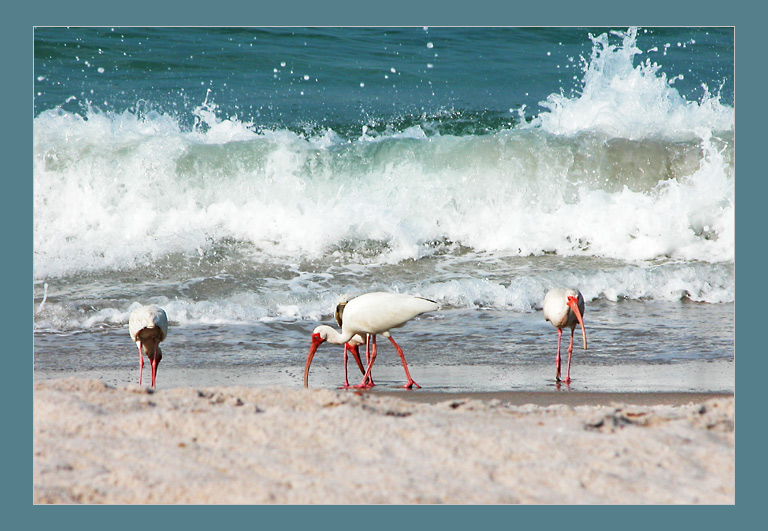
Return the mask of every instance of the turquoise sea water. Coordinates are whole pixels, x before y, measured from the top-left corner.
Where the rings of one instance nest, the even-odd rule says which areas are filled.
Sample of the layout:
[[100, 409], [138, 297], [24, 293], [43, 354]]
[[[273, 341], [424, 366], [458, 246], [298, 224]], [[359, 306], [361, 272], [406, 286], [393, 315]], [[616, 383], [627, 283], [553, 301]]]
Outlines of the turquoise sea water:
[[[584, 293], [590, 351], [575, 351], [572, 388], [643, 390], [733, 390], [735, 284], [734, 263], [735, 151], [733, 30], [718, 28], [414, 28], [39, 28], [35, 30], [34, 131], [34, 278], [35, 378], [81, 373], [124, 384], [136, 380], [135, 349], [127, 334], [128, 313], [139, 303], [161, 303], [172, 322], [158, 381], [166, 386], [208, 383], [299, 384], [312, 328], [330, 322], [337, 297], [379, 290], [411, 293], [437, 300], [442, 309], [395, 332], [416, 380], [433, 388], [474, 390], [547, 387], [554, 374], [555, 331], [540, 315], [546, 289], [569, 283]], [[341, 348], [322, 346], [313, 366], [313, 386], [341, 384]], [[377, 361], [382, 386], [401, 384], [399, 361], [386, 344]]]

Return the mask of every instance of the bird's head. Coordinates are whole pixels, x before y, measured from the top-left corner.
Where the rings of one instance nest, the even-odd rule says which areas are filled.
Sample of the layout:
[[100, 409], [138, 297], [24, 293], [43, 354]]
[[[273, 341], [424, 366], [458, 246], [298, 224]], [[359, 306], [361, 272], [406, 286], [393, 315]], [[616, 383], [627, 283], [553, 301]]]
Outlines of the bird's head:
[[568, 306], [576, 317], [580, 325], [582, 331], [583, 339], [583, 346], [586, 351], [587, 347], [587, 341], [585, 327], [581, 311], [579, 307], [579, 299], [578, 294], [574, 295], [568, 295], [567, 300], [567, 304]]

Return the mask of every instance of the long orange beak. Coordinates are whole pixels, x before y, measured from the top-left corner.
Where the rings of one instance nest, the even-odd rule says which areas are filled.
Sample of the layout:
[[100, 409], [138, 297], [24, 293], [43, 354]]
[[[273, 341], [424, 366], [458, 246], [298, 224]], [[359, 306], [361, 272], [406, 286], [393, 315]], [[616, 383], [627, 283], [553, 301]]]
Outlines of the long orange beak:
[[156, 387], [156, 377], [158, 366], [160, 361], [157, 356], [152, 360], [151, 365], [151, 387]]
[[308, 389], [308, 379], [309, 369], [311, 365], [314, 356], [317, 349], [324, 340], [317, 333], [312, 335], [312, 341], [305, 365], [304, 378], [304, 387]]
[[351, 345], [347, 342], [346, 346], [352, 353], [355, 360], [362, 374], [365, 374], [365, 369], [362, 364], [359, 352], [357, 345]]
[[162, 358], [162, 354], [160, 349], [156, 342], [152, 359], [151, 360], [151, 387], [154, 388], [156, 387], [156, 377], [159, 364]]
[[576, 316], [579, 323], [581, 327], [583, 338], [583, 346], [586, 351], [587, 349], [587, 339], [586, 334], [585, 327], [581, 313], [578, 306], [578, 301], [576, 297], [568, 297], [568, 305]]

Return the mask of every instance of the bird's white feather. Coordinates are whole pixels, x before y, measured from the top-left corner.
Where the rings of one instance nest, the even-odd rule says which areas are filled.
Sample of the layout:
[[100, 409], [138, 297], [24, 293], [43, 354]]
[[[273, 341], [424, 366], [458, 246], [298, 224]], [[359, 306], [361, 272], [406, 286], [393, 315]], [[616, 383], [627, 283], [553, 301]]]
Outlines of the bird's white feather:
[[168, 324], [168, 319], [165, 311], [157, 305], [149, 305], [147, 306], [142, 306], [133, 311], [129, 318], [129, 332], [132, 339], [137, 343], [139, 339], [138, 335], [141, 331], [148, 328], [157, 328], [163, 333], [160, 341], [164, 340], [167, 334]]
[[350, 300], [344, 309], [342, 330], [358, 333], [384, 334], [391, 329], [403, 326], [406, 322], [421, 314], [439, 309], [439, 307], [434, 301], [409, 295], [378, 292], [365, 294]]

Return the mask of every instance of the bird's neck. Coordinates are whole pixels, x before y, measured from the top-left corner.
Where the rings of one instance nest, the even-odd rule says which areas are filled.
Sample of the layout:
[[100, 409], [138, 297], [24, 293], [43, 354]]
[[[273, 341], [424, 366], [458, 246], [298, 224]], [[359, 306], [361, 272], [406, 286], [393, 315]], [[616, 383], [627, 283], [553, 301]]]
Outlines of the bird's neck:
[[330, 343], [342, 345], [346, 343], [351, 340], [354, 335], [354, 332], [345, 332], [342, 328], [342, 332], [339, 332], [335, 329], [327, 325], [324, 329], [326, 338], [325, 340]]

